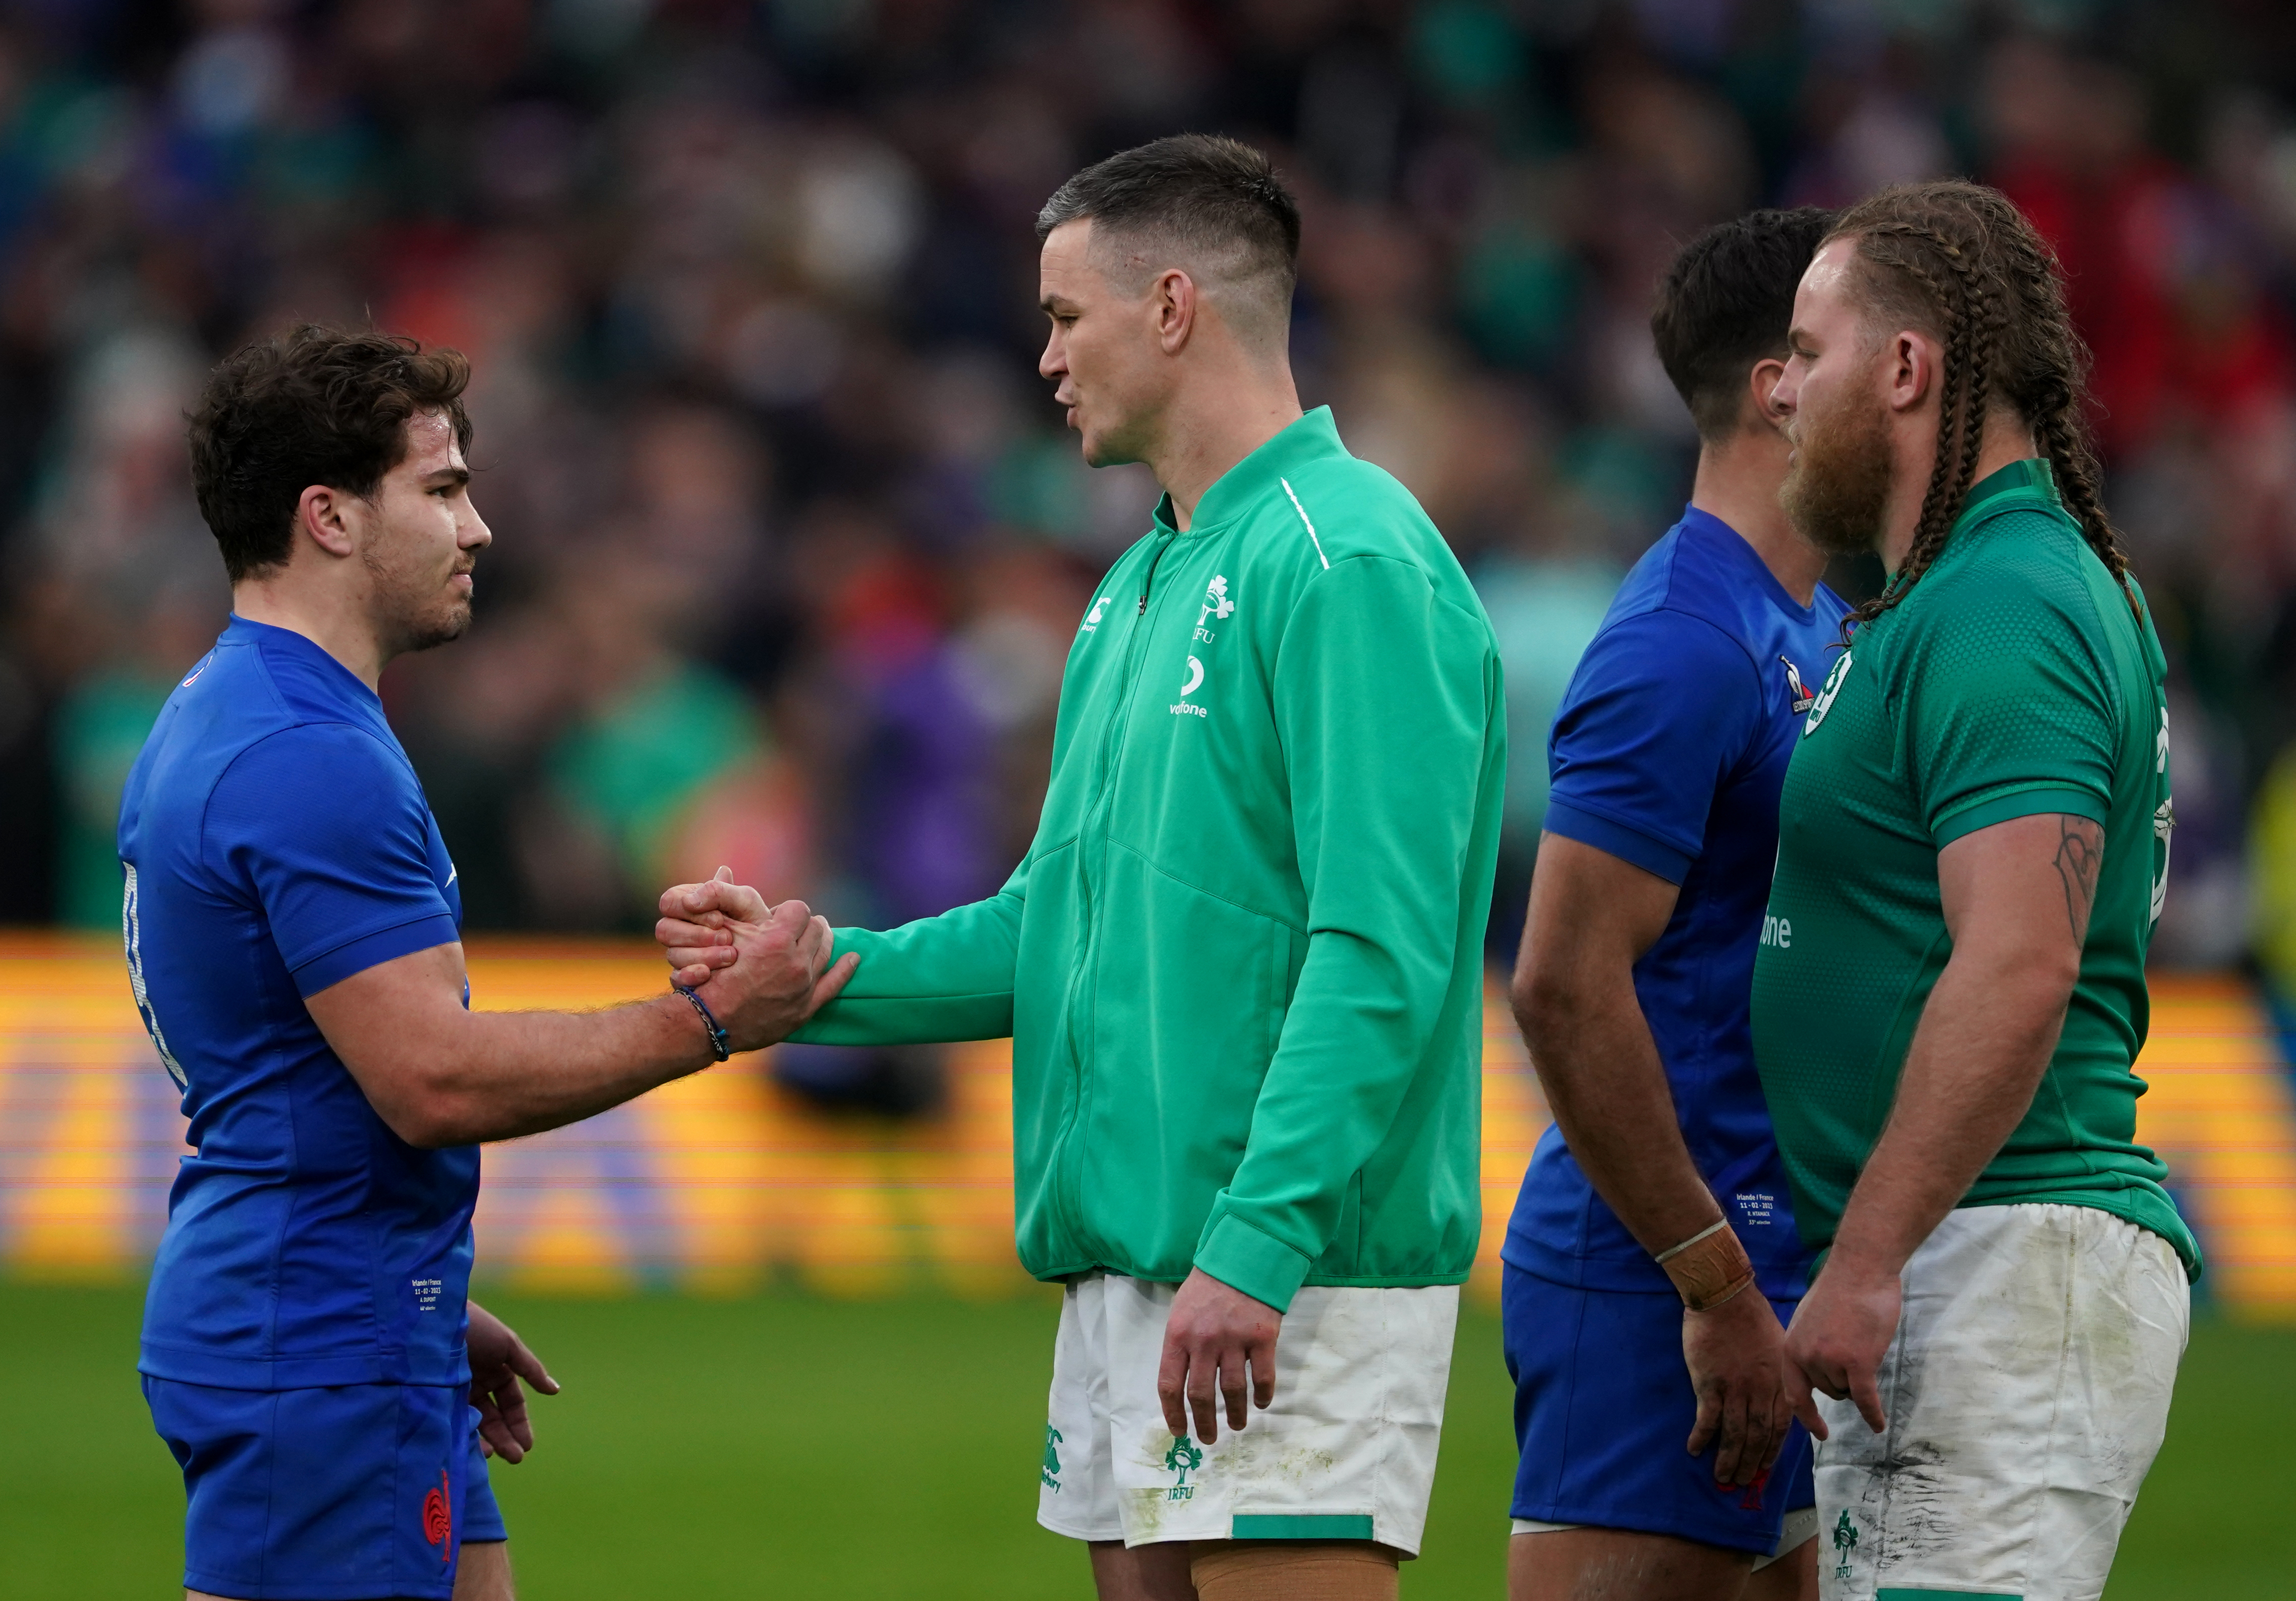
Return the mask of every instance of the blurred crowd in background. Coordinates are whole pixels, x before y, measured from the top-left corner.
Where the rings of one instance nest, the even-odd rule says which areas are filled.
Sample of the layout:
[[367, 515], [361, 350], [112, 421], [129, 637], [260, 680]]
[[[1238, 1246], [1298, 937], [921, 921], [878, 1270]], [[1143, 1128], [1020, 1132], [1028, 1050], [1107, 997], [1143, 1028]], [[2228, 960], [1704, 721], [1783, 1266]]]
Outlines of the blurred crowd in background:
[[2178, 826], [2157, 961], [2213, 967], [2253, 959], [2296, 991], [2296, 15], [2269, 0], [15, 0], [0, 10], [0, 923], [117, 926], [119, 784], [164, 696], [220, 628], [229, 592], [189, 492], [181, 415], [217, 353], [302, 319], [376, 326], [461, 348], [474, 359], [475, 501], [495, 531], [468, 639], [391, 669], [385, 698], [452, 846], [472, 927], [605, 931], [645, 926], [661, 883], [717, 866], [846, 921], [891, 924], [994, 891], [1030, 837], [1063, 658], [1099, 571], [1144, 529], [1155, 490], [1141, 468], [1088, 472], [1037, 376], [1034, 212], [1062, 178], [1111, 150], [1183, 128], [1229, 132], [1275, 150], [1307, 217], [1292, 351], [1304, 398], [1418, 494], [1480, 586], [1505, 652], [1514, 752], [1494, 951], [1512, 941], [1544, 802], [1546, 723], [1624, 570], [1679, 512], [1696, 443], [1646, 334], [1651, 285], [1673, 250], [1704, 226], [1759, 203], [1844, 203], [1884, 183], [1965, 172], [2004, 186], [2057, 245], [2091, 346], [2110, 499], [2169, 652]]

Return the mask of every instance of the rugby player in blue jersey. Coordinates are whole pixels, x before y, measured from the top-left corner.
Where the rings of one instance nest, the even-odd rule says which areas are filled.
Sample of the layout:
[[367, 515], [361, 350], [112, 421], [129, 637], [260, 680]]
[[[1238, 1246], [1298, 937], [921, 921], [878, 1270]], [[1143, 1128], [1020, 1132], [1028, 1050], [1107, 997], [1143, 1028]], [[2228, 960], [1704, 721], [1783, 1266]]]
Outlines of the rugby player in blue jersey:
[[214, 372], [191, 422], [193, 484], [234, 587], [230, 625], [169, 698], [127, 783], [119, 835], [130, 983], [161, 1060], [182, 1088], [189, 1139], [150, 1284], [139, 1366], [152, 1419], [185, 1476], [187, 1594], [282, 1601], [505, 1600], [512, 1595], [504, 1529], [487, 1485], [486, 1452], [516, 1462], [531, 1441], [520, 1380], [556, 1388], [514, 1334], [466, 1300], [480, 1143], [567, 1124], [789, 1032], [844, 984], [852, 960], [830, 967], [828, 927], [795, 901], [738, 932], [754, 948], [695, 989], [589, 1014], [470, 1011], [455, 868], [376, 693], [381, 670], [395, 655], [449, 642], [468, 626], [475, 559], [492, 537], [470, 502], [464, 359], [405, 341], [308, 328], [242, 349]]
[[1752, 1054], [1748, 1001], [1758, 943], [1792, 933], [1765, 925], [1782, 783], [1811, 685], [1823, 681], [1846, 605], [1818, 581], [1826, 557], [1792, 530], [1777, 501], [1789, 453], [1769, 395], [1784, 366], [1794, 289], [1829, 218], [1807, 209], [1756, 212], [1711, 230], [1684, 249], [1661, 281], [1652, 327], [1666, 370], [1691, 408], [1702, 445], [1690, 507], [1631, 571], [1577, 670], [1550, 736], [1551, 794], [1512, 998], [1556, 1122], [1537, 1146], [1506, 1235], [1502, 1304], [1521, 1453], [1510, 1552], [1511, 1601], [1603, 1596], [1622, 1601], [1780, 1601], [1816, 1596], [1810, 1446], [1788, 1392], [1783, 1337], [1807, 1271]]

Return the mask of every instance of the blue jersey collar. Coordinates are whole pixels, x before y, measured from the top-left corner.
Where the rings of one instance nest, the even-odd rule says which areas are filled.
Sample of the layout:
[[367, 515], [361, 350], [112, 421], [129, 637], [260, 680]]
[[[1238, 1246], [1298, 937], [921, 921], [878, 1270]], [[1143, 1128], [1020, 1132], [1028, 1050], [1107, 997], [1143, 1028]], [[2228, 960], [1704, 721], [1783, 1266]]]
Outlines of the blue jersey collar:
[[378, 694], [313, 639], [294, 630], [247, 619], [234, 612], [217, 644], [246, 643], [266, 652], [284, 652], [316, 667], [324, 681], [380, 714], [383, 709]]
[[1783, 612], [1804, 625], [1813, 622], [1817, 616], [1814, 592], [1812, 603], [1805, 606], [1786, 591], [1761, 556], [1742, 535], [1725, 521], [1695, 506], [1686, 505], [1676, 527], [1727, 554], [1724, 557], [1744, 571]]

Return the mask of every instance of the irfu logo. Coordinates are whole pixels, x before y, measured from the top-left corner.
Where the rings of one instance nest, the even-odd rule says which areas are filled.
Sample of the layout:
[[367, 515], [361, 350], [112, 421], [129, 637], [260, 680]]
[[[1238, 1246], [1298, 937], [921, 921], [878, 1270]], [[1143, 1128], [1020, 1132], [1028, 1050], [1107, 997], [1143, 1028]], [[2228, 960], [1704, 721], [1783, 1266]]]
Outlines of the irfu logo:
[[1808, 712], [1803, 729], [1803, 737], [1807, 737], [1816, 730], [1824, 720], [1841, 690], [1852, 664], [1853, 653], [1846, 649], [1836, 661]]
[[1168, 1501], [1192, 1500], [1195, 1487], [1186, 1484], [1187, 1474], [1201, 1468], [1204, 1452], [1186, 1436], [1176, 1436], [1164, 1458], [1165, 1470], [1177, 1474], [1177, 1482], [1168, 1490]]
[[1209, 641], [1210, 634], [1204, 631], [1208, 621], [1223, 620], [1235, 611], [1235, 603], [1228, 594], [1228, 581], [1224, 575], [1216, 575], [1209, 583], [1205, 600], [1200, 614], [1196, 637]]
[[1831, 1537], [1838, 1556], [1835, 1577], [1844, 1579], [1851, 1577], [1851, 1556], [1859, 1541], [1859, 1534], [1846, 1507], [1841, 1514]]
[[1040, 1474], [1042, 1483], [1057, 1493], [1062, 1489], [1058, 1480], [1062, 1467], [1056, 1448], [1063, 1440], [1062, 1433], [1048, 1423], [1046, 1428], [1046, 1440]]

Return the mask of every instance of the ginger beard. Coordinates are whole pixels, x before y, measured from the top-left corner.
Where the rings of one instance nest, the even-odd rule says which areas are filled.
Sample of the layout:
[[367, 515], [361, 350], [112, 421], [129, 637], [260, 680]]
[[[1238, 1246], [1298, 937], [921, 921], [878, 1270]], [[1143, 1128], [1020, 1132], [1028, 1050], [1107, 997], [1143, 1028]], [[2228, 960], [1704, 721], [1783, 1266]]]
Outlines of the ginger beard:
[[1861, 386], [1850, 385], [1842, 403], [1831, 415], [1814, 414], [1804, 406], [1786, 426], [1793, 456], [1779, 492], [1781, 507], [1799, 533], [1823, 550], [1838, 554], [1857, 554], [1878, 551], [1895, 475], [1886, 407]]

